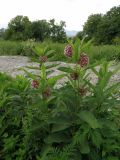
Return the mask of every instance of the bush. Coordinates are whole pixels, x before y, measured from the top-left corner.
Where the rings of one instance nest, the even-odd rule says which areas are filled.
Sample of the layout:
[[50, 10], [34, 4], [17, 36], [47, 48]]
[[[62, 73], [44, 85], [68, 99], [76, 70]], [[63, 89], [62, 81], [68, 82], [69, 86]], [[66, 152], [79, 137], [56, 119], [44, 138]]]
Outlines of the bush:
[[19, 55], [30, 56], [32, 54], [32, 50], [30, 45], [29, 42], [21, 42], [7, 41], [0, 41], [0, 55]]
[[92, 63], [96, 61], [98, 61], [104, 59], [107, 61], [120, 61], [120, 46], [110, 45], [103, 45], [101, 46], [92, 46], [85, 52], [89, 53], [91, 63]]
[[[45, 49], [46, 47], [50, 49], [50, 50], [54, 50], [54, 59], [52, 56], [52, 60], [57, 61], [66, 61], [66, 59], [63, 54], [63, 49], [64, 51], [65, 44], [59, 43], [55, 42], [57, 43], [54, 42], [54, 43], [51, 41], [47, 40], [41, 43], [37, 43], [36, 42], [35, 47], [39, 49], [37, 50], [41, 50], [41, 51]], [[36, 56], [36, 53], [34, 52], [34, 53], [33, 58], [37, 57]], [[34, 50], [33, 48], [33, 52]]]
[[118, 45], [120, 45], [120, 37], [115, 37], [113, 40], [113, 44]]
[[[3, 74], [0, 75], [0, 84], [5, 84], [0, 86], [0, 125], [0, 159], [33, 160], [31, 159], [40, 160], [107, 160], [114, 159], [118, 160], [120, 156], [120, 135], [119, 114], [120, 101], [118, 98], [119, 94], [120, 84], [109, 84], [111, 76], [117, 72], [119, 68], [112, 71], [109, 70], [109, 64], [106, 62], [101, 62], [99, 70], [96, 70], [95, 66], [89, 64], [89, 58], [87, 54], [78, 51], [81, 46], [82, 51], [87, 47], [84, 45], [80, 46], [81, 41], [77, 41], [73, 44], [71, 41], [67, 46], [64, 53], [69, 62], [73, 61], [76, 65], [73, 67], [59, 67], [59, 70], [64, 71], [64, 73], [60, 75], [52, 77], [49, 76], [50, 72], [48, 69], [52, 68], [54, 65], [45, 66], [44, 61], [40, 61], [40, 67], [32, 69], [35, 69], [41, 72], [37, 75], [30, 73], [26, 70], [25, 71], [29, 78], [27, 80], [25, 77], [19, 76], [17, 78], [13, 79]], [[91, 70], [98, 78], [97, 83], [93, 84], [88, 78], [88, 70]], [[68, 82], [59, 88], [56, 85], [57, 81], [66, 76], [68, 78]], [[49, 61], [49, 55], [54, 53], [50, 49], [45, 52], [47, 57], [47, 61]], [[40, 58], [44, 56], [43, 52], [40, 57]]]

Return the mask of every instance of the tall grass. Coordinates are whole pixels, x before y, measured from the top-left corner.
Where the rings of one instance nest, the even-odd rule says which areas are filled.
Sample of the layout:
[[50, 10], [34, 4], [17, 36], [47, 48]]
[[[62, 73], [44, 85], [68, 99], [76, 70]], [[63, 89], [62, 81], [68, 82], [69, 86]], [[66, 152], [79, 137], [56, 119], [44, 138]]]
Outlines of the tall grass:
[[23, 55], [28, 56], [26, 55], [31, 55], [31, 49], [29, 44], [27, 43], [29, 42], [20, 42], [16, 41], [18, 42], [14, 41], [5, 41], [1, 40], [0, 43], [0, 55]]
[[20, 55], [22, 51], [22, 46], [20, 42], [16, 42], [6, 41], [0, 41], [0, 55]]
[[106, 59], [108, 61], [117, 60], [115, 61], [120, 61], [120, 46], [118, 45], [104, 45], [102, 46], [92, 46], [88, 49], [87, 53], [88, 52], [91, 62], [91, 63], [98, 60], [98, 61], [102, 59]]
[[61, 43], [55, 42], [54, 43], [50, 41], [45, 41], [41, 43], [36, 43], [37, 46], [38, 44], [41, 48], [45, 48], [47, 46], [51, 49], [55, 50], [55, 53], [54, 60], [61, 61], [66, 61], [66, 59], [63, 53], [64, 53], [64, 50], [65, 44]]
[[[56, 42], [57, 43], [54, 43], [50, 41], [45, 41], [41, 43], [40, 42], [36, 42], [34, 43], [28, 41], [26, 42], [22, 42], [4, 41], [0, 41], [0, 55], [19, 55], [32, 56], [33, 54], [32, 49], [31, 49], [33, 44], [35, 45], [39, 45], [41, 48], [45, 48], [47, 45], [50, 48], [55, 50], [55, 54], [54, 59], [56, 61], [66, 61], [66, 59], [63, 53], [64, 51], [65, 44], [61, 44]], [[90, 58], [91, 63], [92, 63], [98, 60], [105, 59], [108, 61], [115, 60], [120, 61], [120, 46], [118, 45], [103, 45], [101, 46], [91, 46], [88, 50], [84, 51], [87, 52]]]

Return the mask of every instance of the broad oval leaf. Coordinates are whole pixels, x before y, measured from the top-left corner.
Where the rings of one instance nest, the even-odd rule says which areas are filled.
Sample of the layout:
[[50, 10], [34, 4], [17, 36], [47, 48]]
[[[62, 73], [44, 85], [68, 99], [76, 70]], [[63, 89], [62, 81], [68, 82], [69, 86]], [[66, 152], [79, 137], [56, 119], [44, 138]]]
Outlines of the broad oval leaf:
[[90, 127], [94, 129], [99, 128], [101, 127], [98, 121], [92, 113], [88, 111], [81, 111], [78, 116], [81, 117], [79, 118], [89, 124]]
[[69, 123], [62, 123], [60, 124], [54, 124], [52, 128], [52, 132], [55, 132], [62, 131], [70, 127], [72, 125]]

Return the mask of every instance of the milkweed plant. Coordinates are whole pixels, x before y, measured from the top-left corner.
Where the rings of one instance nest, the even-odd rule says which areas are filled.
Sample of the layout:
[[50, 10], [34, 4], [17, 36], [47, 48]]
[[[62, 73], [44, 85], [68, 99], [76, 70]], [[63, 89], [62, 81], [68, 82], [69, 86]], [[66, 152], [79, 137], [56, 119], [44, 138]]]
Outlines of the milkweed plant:
[[[0, 123], [0, 160], [14, 160], [12, 159], [20, 160], [96, 160], [119, 160], [120, 156], [120, 88], [120, 83], [111, 83], [111, 77], [119, 70], [119, 66], [111, 70], [109, 62], [101, 61], [91, 64], [89, 57], [89, 53], [86, 52], [88, 47], [90, 47], [91, 43], [90, 41], [86, 43], [78, 39], [68, 41], [64, 50], [63, 53], [67, 61], [66, 65], [61, 66], [60, 62], [56, 63], [50, 62], [56, 51], [51, 50], [47, 47], [43, 50], [34, 47], [33, 50], [38, 57], [37, 61], [40, 65], [36, 67], [27, 67], [27, 68], [36, 70], [34, 73], [28, 72], [28, 69], [23, 69], [28, 77], [19, 76], [13, 79], [1, 74], [0, 82], [7, 82], [0, 86]], [[55, 69], [59, 70], [61, 74], [55, 75], [53, 73]], [[61, 78], [63, 82], [60, 87], [56, 87]], [[64, 82], [64, 78], [68, 80]]]

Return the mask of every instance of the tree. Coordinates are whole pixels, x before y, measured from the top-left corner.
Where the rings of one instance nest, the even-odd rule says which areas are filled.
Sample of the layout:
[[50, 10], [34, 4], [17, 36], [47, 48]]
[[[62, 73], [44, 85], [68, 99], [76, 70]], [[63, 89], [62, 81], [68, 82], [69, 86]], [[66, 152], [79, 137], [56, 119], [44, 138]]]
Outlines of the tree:
[[96, 35], [98, 26], [100, 23], [102, 19], [102, 15], [100, 14], [92, 14], [94, 15], [90, 15], [88, 18], [88, 19], [83, 28], [83, 32], [86, 36], [87, 34], [89, 39], [90, 39], [94, 37]]
[[55, 24], [55, 20], [53, 19], [52, 18], [49, 22], [50, 26], [50, 38], [54, 41], [61, 42], [65, 42], [67, 38], [66, 37], [66, 33], [64, 29], [65, 25], [66, 26], [64, 21], [60, 21], [60, 24]]
[[42, 41], [45, 39], [49, 38], [50, 34], [50, 28], [49, 23], [45, 20], [37, 20], [39, 21], [35, 21], [31, 23], [31, 27], [32, 37], [33, 38], [37, 40]]
[[5, 33], [5, 39], [14, 40], [27, 40], [31, 38], [32, 38], [38, 41], [44, 41], [46, 39], [50, 39], [54, 41], [61, 42], [65, 42], [66, 40], [66, 33], [64, 29], [65, 25], [65, 23], [64, 21], [60, 21], [60, 24], [56, 24], [54, 19], [53, 19], [49, 21], [43, 20], [39, 20], [31, 22], [29, 21], [28, 17], [24, 16], [17, 16], [11, 20], [8, 25], [8, 27]]
[[109, 29], [110, 21], [104, 17], [103, 18], [101, 22], [98, 26], [97, 28], [97, 32], [95, 36], [94, 35], [94, 40], [96, 44], [109, 44], [112, 39], [112, 36]]
[[0, 39], [4, 39], [5, 31], [4, 27], [3, 29], [2, 27], [0, 30]]
[[96, 40], [98, 40], [98, 43], [111, 44], [116, 37], [118, 37], [119, 39], [120, 35], [120, 6], [116, 7], [114, 7], [109, 10], [111, 11], [109, 11], [103, 16], [102, 20], [99, 24], [97, 33]]
[[83, 28], [83, 33], [88, 35], [88, 39], [94, 39], [94, 43], [97, 44], [112, 44], [114, 40], [117, 36], [118, 39], [120, 36], [120, 6], [117, 7], [114, 7], [110, 9], [111, 10], [107, 12], [107, 13], [103, 15], [99, 14], [94, 14], [89, 16], [88, 19]]
[[30, 29], [31, 22], [29, 20], [27, 16], [23, 16], [19, 15], [20, 16], [17, 16], [10, 21], [8, 25], [8, 29], [6, 31], [6, 39], [19, 40], [24, 40], [28, 39], [31, 35], [29, 34], [31, 34]]
[[77, 37], [80, 39], [83, 39], [84, 35], [85, 36], [83, 32], [84, 31], [79, 31], [76, 36]]

